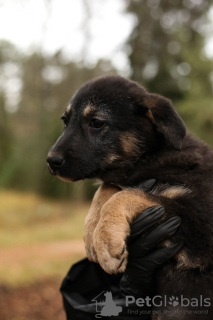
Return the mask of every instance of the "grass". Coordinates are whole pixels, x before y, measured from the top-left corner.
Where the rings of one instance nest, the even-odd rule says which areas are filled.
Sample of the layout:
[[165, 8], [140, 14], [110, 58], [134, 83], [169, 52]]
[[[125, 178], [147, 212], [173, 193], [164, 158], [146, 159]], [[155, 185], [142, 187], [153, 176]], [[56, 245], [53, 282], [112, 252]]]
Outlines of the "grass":
[[63, 279], [66, 275], [71, 266], [79, 260], [83, 258], [80, 254], [70, 258], [65, 258], [61, 260], [51, 260], [48, 262], [41, 262], [37, 261], [36, 263], [30, 261], [26, 262], [21, 265], [15, 265], [17, 266], [12, 265], [9, 267], [2, 264], [0, 266], [0, 285], [13, 287], [14, 288], [20, 286], [28, 286], [38, 281], [50, 279], [58, 280], [58, 282], [62, 282]]
[[[14, 286], [28, 284], [43, 278], [54, 278], [63, 279], [71, 265], [82, 257], [82, 252], [75, 252], [70, 257], [62, 254], [51, 256], [44, 259], [39, 259], [39, 255], [33, 258], [33, 253], [29, 256], [28, 260], [18, 258], [19, 249], [28, 251], [36, 245], [42, 250], [42, 246], [57, 243], [61, 243], [72, 240], [83, 240], [83, 234], [84, 220], [90, 204], [74, 203], [70, 201], [56, 201], [33, 194], [28, 194], [11, 191], [6, 191], [2, 190], [0, 194], [0, 284], [10, 285]], [[15, 252], [14, 257], [11, 262], [11, 253], [8, 261], [1, 261], [1, 249], [4, 254], [10, 251]]]
[[83, 233], [84, 220], [90, 204], [82, 204], [65, 201], [55, 201], [45, 198], [40, 197], [34, 194], [24, 194], [11, 191], [2, 191], [0, 194], [0, 248], [22, 245], [64, 240], [77, 239], [82, 239]]

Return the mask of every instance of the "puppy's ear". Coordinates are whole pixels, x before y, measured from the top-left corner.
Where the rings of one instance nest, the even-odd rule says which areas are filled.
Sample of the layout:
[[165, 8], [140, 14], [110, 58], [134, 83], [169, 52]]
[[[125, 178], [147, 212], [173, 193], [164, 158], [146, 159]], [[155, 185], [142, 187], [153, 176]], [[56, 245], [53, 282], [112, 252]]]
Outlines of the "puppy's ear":
[[182, 143], [186, 133], [186, 128], [184, 123], [175, 110], [170, 100], [163, 97], [159, 95], [153, 94], [146, 94], [142, 99], [142, 104], [137, 108], [142, 108], [141, 110], [150, 120], [157, 129], [158, 131], [162, 133], [168, 144], [173, 148], [177, 150], [181, 150]]

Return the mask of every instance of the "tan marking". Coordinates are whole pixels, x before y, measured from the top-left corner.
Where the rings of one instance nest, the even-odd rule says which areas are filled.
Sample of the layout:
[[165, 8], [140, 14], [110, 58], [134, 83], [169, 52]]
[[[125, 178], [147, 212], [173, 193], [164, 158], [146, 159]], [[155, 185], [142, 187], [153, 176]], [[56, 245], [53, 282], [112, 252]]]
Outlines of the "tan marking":
[[201, 262], [199, 258], [194, 258], [194, 261], [190, 260], [185, 250], [181, 250], [176, 256], [178, 263], [177, 268], [180, 269], [190, 269], [199, 268], [200, 270], [204, 270], [205, 268], [205, 267], [202, 262]]
[[95, 107], [91, 105], [87, 105], [89, 106], [86, 106], [83, 112], [83, 116], [85, 116], [85, 117], [89, 115], [91, 115], [89, 114], [95, 111]]
[[120, 156], [115, 154], [111, 154], [107, 156], [107, 163], [111, 163], [110, 164], [114, 162], [115, 161], [120, 159]]
[[160, 204], [156, 202], [151, 199], [148, 194], [139, 189], [125, 189], [113, 195], [105, 204], [102, 209], [102, 211], [111, 212], [110, 216], [113, 217], [118, 220], [123, 217], [128, 218], [130, 224], [132, 222], [134, 218], [144, 210], [150, 207], [155, 205], [159, 205]]
[[163, 191], [158, 194], [167, 198], [173, 199], [174, 198], [183, 196], [190, 193], [191, 191], [190, 189], [186, 188], [183, 186], [174, 186], [170, 187]]
[[92, 202], [90, 209], [91, 210], [98, 211], [96, 210], [100, 211], [105, 203], [116, 193], [121, 190], [120, 189], [120, 188], [110, 184], [104, 183], [99, 187], [94, 196]]
[[[175, 255], [175, 256], [178, 262], [177, 266], [178, 270], [179, 268], [186, 269], [197, 268], [204, 269], [204, 267], [201, 262], [199, 258], [195, 258], [194, 261], [190, 260], [185, 250], [182, 250]], [[160, 246], [165, 247], [170, 247], [172, 244], [173, 243], [169, 240], [164, 240], [160, 245]]]
[[71, 109], [71, 104], [69, 104], [66, 108], [66, 113], [69, 113]]
[[120, 189], [112, 185], [103, 183], [100, 187], [99, 187], [94, 196], [88, 213], [85, 220], [84, 234], [84, 238], [86, 253], [89, 260], [96, 262], [98, 262], [93, 242], [93, 237], [94, 231], [97, 225], [100, 218], [100, 212], [103, 206], [109, 199], [114, 194], [119, 191], [120, 191]]
[[152, 110], [148, 110], [146, 113], [146, 116], [150, 119], [153, 124], [155, 124], [155, 120], [151, 111]]
[[157, 204], [145, 193], [139, 189], [128, 189], [122, 190], [117, 187], [110, 185], [104, 184], [100, 186], [95, 195], [90, 209], [85, 221], [85, 227], [84, 238], [87, 255], [90, 260], [99, 263], [106, 272], [111, 273], [123, 272], [126, 268], [128, 253], [126, 249], [126, 239], [130, 232], [130, 224], [134, 218], [144, 210], [149, 207]]
[[133, 152], [137, 151], [137, 143], [138, 141], [136, 137], [132, 134], [128, 133], [124, 133], [120, 138], [122, 146], [123, 149], [125, 153], [130, 154], [135, 153]]
[[[182, 250], [176, 254], [175, 257], [176, 258], [178, 263], [177, 266], [178, 269], [191, 269], [196, 268], [205, 269], [205, 268], [201, 262], [199, 258], [195, 258], [194, 261], [190, 260], [185, 250]], [[170, 240], [166, 240], [161, 243], [160, 242], [160, 247], [169, 247], [173, 244], [172, 243]]]
[[97, 256], [97, 260], [104, 270], [108, 273], [112, 273], [123, 272], [126, 268], [128, 253], [126, 249], [126, 240], [130, 233], [130, 225], [134, 218], [147, 208], [153, 206], [158, 205], [158, 203], [154, 201], [145, 193], [141, 190], [137, 189], [125, 189], [114, 194], [103, 206], [100, 212], [100, 216], [99, 221], [93, 235], [93, 240], [95, 251]]
[[145, 105], [149, 108], [153, 108], [156, 107], [157, 103], [157, 98], [155, 97], [153, 98], [152, 96], [149, 96], [145, 97], [143, 101]]
[[170, 247], [172, 245], [171, 241], [167, 240], [163, 241], [161, 245], [164, 247]]
[[56, 176], [61, 180], [67, 182], [72, 182], [72, 179], [60, 176]]

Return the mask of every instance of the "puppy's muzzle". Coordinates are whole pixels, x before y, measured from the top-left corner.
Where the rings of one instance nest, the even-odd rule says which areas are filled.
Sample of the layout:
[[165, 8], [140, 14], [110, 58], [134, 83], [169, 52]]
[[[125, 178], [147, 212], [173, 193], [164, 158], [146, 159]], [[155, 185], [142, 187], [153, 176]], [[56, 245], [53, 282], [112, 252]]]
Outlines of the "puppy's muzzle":
[[49, 170], [51, 174], [56, 175], [58, 171], [62, 165], [64, 161], [64, 159], [60, 156], [53, 155], [55, 156], [48, 155], [47, 160]]

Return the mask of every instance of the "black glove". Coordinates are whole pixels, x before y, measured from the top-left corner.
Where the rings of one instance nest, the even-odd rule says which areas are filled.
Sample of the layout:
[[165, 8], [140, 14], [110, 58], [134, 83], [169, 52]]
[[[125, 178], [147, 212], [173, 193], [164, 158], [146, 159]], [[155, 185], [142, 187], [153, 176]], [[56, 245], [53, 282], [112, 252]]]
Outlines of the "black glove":
[[180, 217], [173, 217], [162, 223], [147, 234], [147, 231], [157, 223], [162, 217], [164, 213], [164, 207], [159, 206], [149, 208], [136, 218], [131, 227], [131, 235], [128, 241], [128, 250], [129, 254], [127, 267], [123, 277], [122, 277], [120, 285], [123, 293], [141, 297], [153, 294], [154, 284], [154, 275], [156, 270], [178, 252], [182, 245], [182, 243], [174, 244], [168, 247], [161, 247], [157, 248], [158, 244], [165, 240], [170, 238], [177, 230], [181, 222]]

